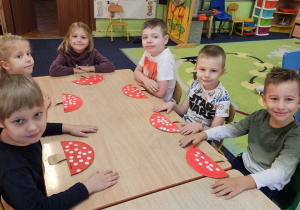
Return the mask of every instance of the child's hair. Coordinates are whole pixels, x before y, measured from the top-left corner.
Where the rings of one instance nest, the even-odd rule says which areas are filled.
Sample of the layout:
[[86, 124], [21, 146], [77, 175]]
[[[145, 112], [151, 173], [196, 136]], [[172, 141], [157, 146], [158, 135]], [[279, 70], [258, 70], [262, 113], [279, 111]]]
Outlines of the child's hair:
[[[23, 41], [28, 42], [28, 43], [30, 47], [29, 41], [20, 36], [14, 35], [9, 35], [7, 36], [0, 36], [0, 61], [7, 61], [11, 55], [12, 51], [13, 50], [15, 46], [15, 42], [19, 41]], [[0, 64], [0, 79], [3, 75], [7, 74], [7, 72]]]
[[166, 36], [167, 34], [167, 26], [163, 20], [161, 19], [156, 18], [148, 20], [145, 22], [144, 23], [142, 27], [142, 31], [147, 28], [153, 29], [154, 28], [158, 26], [160, 27], [162, 32], [163, 36]]
[[275, 65], [267, 75], [264, 84], [264, 94], [266, 94], [267, 90], [267, 86], [271, 84], [278, 84], [289, 81], [296, 81], [298, 85], [298, 91], [300, 96], [300, 78], [297, 71], [285, 68], [275, 67]]
[[205, 57], [212, 57], [216, 58], [220, 56], [222, 57], [222, 68], [226, 67], [225, 66], [226, 55], [223, 49], [223, 48], [218, 45], [207, 45], [203, 47], [199, 52], [197, 60], [198, 60], [199, 56], [200, 58]]
[[84, 31], [89, 41], [88, 47], [90, 52], [94, 49], [94, 45], [92, 32], [89, 27], [85, 24], [81, 22], [75, 22], [71, 24], [66, 35], [65, 35], [63, 40], [61, 44], [59, 46], [57, 50], [58, 53], [63, 52], [69, 53], [68, 52], [70, 47], [69, 40], [70, 36], [74, 33], [74, 31], [80, 28]]
[[36, 82], [30, 75], [16, 74], [8, 74], [3, 76], [0, 80], [0, 122], [4, 122], [4, 120], [8, 118], [15, 112], [20, 110], [25, 107], [32, 108], [36, 106], [40, 107], [44, 107], [44, 101], [42, 92], [39, 86]]

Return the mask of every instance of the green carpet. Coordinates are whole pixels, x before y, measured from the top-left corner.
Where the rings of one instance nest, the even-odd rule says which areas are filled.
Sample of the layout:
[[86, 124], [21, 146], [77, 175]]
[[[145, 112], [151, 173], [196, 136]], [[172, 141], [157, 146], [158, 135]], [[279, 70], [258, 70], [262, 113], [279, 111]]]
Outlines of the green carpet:
[[[282, 61], [282, 57], [285, 52], [297, 50], [299, 45], [295, 44], [296, 39], [283, 39], [279, 40], [260, 41], [244, 42], [226, 43], [218, 44], [223, 48], [226, 53], [226, 72], [220, 79], [220, 80], [231, 96], [231, 101], [237, 110], [244, 113], [251, 113], [264, 107], [261, 102], [261, 98], [254, 90], [255, 87], [263, 85], [266, 73], [268, 73], [273, 66], [281, 66]], [[183, 90], [182, 100], [185, 96], [185, 93], [188, 88], [196, 76], [194, 68], [195, 58], [199, 51], [204, 45], [200, 45], [195, 48], [177, 49], [173, 46], [169, 47], [175, 58], [176, 66], [176, 78], [180, 83]], [[235, 156], [240, 153], [246, 150], [247, 144], [247, 136], [231, 139], [226, 139], [224, 142], [225, 147]], [[129, 48], [121, 50], [137, 65], [144, 51], [144, 48]], [[244, 118], [245, 114], [236, 113], [234, 121], [238, 121]]]

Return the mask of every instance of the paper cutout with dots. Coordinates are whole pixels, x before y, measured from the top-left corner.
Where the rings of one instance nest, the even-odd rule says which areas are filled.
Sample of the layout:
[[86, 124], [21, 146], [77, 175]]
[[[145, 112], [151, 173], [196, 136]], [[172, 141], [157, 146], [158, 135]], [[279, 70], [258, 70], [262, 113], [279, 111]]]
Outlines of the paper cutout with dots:
[[169, 119], [161, 114], [162, 113], [156, 112], [150, 117], [150, 121], [151, 125], [160, 130], [167, 132], [178, 133], [179, 131], [178, 127]]
[[75, 110], [81, 107], [83, 103], [82, 99], [79, 97], [74, 95], [68, 94], [62, 94], [63, 100], [64, 113], [65, 112], [70, 112]]
[[201, 150], [194, 145], [187, 150], [186, 155], [186, 159], [189, 165], [197, 172], [205, 176], [215, 178], [222, 178], [230, 176], [217, 164], [208, 156], [204, 154]]
[[87, 144], [79, 141], [61, 141], [61, 144], [63, 148], [67, 161], [71, 175], [73, 175], [81, 172], [90, 166], [94, 159], [94, 152], [92, 148]]
[[143, 92], [136, 87], [131, 84], [127, 85], [122, 88], [122, 92], [127, 96], [134, 98], [145, 99], [143, 98], [148, 98]]
[[90, 76], [75, 80], [73, 82], [77, 84], [86, 85], [91, 85], [96, 84], [102, 81], [103, 79], [103, 75], [99, 74], [95, 75]]

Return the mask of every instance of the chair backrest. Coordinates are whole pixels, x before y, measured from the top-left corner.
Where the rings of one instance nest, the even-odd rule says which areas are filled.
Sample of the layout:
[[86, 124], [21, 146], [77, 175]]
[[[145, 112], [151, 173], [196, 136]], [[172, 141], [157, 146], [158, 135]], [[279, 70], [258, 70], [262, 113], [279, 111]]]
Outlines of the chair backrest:
[[224, 11], [225, 13], [225, 0], [211, 0], [209, 9], [212, 10], [210, 9], [215, 9], [219, 11]]
[[281, 209], [289, 210], [293, 210], [296, 209], [300, 201], [300, 164], [298, 164], [298, 165], [295, 172], [292, 177], [290, 182], [281, 190], [273, 200]]
[[176, 83], [175, 88], [173, 94], [173, 99], [175, 100], [176, 104], [179, 104], [182, 94], [182, 89], [178, 81], [176, 79]]
[[231, 3], [227, 8], [227, 13], [231, 13], [229, 12], [233, 11], [233, 17], [235, 17], [236, 13], [236, 12], [238, 9], [238, 4], [236, 3]]
[[225, 123], [227, 124], [233, 121], [235, 114], [235, 109], [233, 105], [231, 103], [230, 105], [229, 112], [229, 116], [225, 118]]
[[[293, 51], [284, 53], [282, 63], [282, 68], [287, 68], [292, 69], [298, 71], [300, 70], [300, 50], [295, 50], [297, 51]], [[299, 75], [299, 72], [298, 73]]]
[[120, 5], [111, 5], [108, 7], [108, 11], [111, 12], [122, 12], [123, 11], [123, 7]]

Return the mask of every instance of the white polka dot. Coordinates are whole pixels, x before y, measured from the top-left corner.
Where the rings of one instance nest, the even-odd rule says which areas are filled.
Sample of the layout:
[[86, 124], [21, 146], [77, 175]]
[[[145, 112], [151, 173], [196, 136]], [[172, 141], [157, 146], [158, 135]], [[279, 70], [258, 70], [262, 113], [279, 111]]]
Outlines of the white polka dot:
[[86, 165], [89, 165], [89, 162], [85, 162]]
[[77, 168], [76, 172], [80, 172], [82, 170], [78, 169]]
[[69, 148], [69, 145], [66, 145], [66, 148]]
[[204, 159], [204, 156], [201, 156], [202, 159]]
[[80, 158], [79, 162], [83, 162], [82, 158], [81, 160]]
[[73, 162], [72, 158], [70, 161], [69, 159], [69, 162]]
[[79, 163], [74, 163], [74, 166], [77, 166], [78, 164]]
[[74, 146], [78, 146], [78, 144], [74, 144]]
[[69, 156], [70, 159], [73, 159], [73, 156]]
[[204, 161], [206, 165], [207, 163], [208, 165], [208, 161]]
[[87, 157], [88, 160], [92, 159], [90, 158], [92, 157]]
[[211, 171], [213, 171], [213, 169], [211, 168], [208, 169]]
[[209, 169], [210, 168], [208, 165], [205, 167]]
[[209, 164], [210, 167], [213, 167], [213, 164]]
[[82, 149], [86, 149], [86, 147], [82, 147]]
[[73, 151], [70, 151], [70, 154], [73, 154]]
[[155, 125], [154, 121], [152, 124], [153, 125]]
[[81, 155], [78, 155], [77, 158], [81, 158]]
[[198, 157], [198, 154], [195, 154], [196, 157]]
[[215, 169], [218, 171], [220, 171], [220, 169], [218, 168]]
[[69, 142], [70, 145], [74, 143], [70, 142]]
[[194, 160], [199, 161], [199, 159], [197, 158]]
[[78, 151], [78, 148], [75, 148], [74, 151]]
[[91, 152], [93, 151], [88, 151], [89, 154], [93, 153]]
[[197, 164], [202, 165], [204, 165], [200, 162]]
[[82, 154], [82, 151], [79, 151], [78, 154]]
[[200, 154], [200, 152], [195, 152], [198, 154]]
[[88, 154], [84, 152], [83, 155], [84, 155]]
[[67, 152], [70, 150], [68, 149], [64, 150]]

